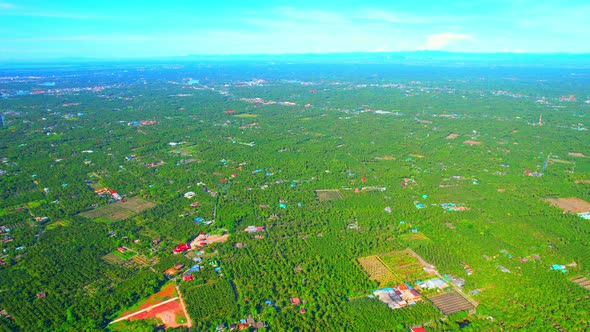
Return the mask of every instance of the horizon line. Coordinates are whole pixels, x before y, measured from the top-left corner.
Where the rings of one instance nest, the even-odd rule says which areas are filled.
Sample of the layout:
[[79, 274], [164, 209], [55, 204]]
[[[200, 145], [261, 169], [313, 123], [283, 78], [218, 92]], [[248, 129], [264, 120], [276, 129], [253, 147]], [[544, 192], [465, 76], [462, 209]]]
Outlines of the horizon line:
[[303, 56], [325, 56], [327, 57], [337, 55], [371, 55], [375, 56], [382, 55], [409, 54], [421, 54], [428, 53], [435, 54], [475, 56], [496, 56], [500, 55], [515, 56], [557, 56], [561, 55], [572, 56], [590, 56], [590, 52], [579, 53], [575, 52], [506, 52], [502, 51], [494, 52], [461, 52], [437, 50], [412, 50], [410, 51], [367, 51], [345, 52], [315, 52], [293, 53], [243, 53], [225, 54], [221, 53], [201, 54], [169, 55], [155, 55], [139, 56], [117, 57], [95, 57], [73, 56], [45, 57], [32, 57], [21, 59], [0, 59], [0, 64], [18, 64], [37, 63], [67, 61], [98, 61], [102, 62], [117, 61], [152, 60], [167, 60], [193, 58], [201, 57], [210, 60], [213, 58], [250, 57], [261, 57], [270, 58], [274, 57]]

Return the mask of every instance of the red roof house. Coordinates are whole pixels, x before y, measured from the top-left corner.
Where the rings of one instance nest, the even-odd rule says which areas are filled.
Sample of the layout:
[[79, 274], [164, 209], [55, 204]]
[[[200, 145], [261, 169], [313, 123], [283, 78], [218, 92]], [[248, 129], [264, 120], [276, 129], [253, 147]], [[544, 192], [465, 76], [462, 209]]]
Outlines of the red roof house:
[[291, 300], [290, 300], [292, 305], [300, 305], [301, 302], [299, 298], [295, 297], [296, 298], [291, 298]]
[[178, 254], [176, 253], [181, 253], [190, 249], [190, 245], [189, 245], [185, 243], [178, 245], [177, 247], [173, 249], [173, 253]]
[[183, 281], [188, 282], [188, 281], [192, 281], [194, 280], [194, 276], [192, 275], [184, 275], [183, 277]]

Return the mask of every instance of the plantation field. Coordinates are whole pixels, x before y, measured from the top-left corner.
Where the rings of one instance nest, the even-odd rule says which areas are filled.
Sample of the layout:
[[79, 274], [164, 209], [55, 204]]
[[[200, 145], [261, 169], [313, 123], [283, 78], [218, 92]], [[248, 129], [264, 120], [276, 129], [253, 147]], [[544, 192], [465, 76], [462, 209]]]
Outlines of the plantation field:
[[389, 285], [398, 283], [403, 281], [402, 277], [393, 273], [383, 262], [378, 256], [370, 256], [368, 257], [359, 258], [358, 261], [369, 276], [370, 280], [374, 280], [379, 282], [379, 287], [383, 287]]
[[142, 255], [137, 255], [133, 257], [132, 256], [131, 261], [134, 263], [144, 268], [148, 267], [152, 265], [152, 262], [146, 257]]
[[187, 283], [183, 284], [181, 288], [187, 311], [197, 329], [203, 327], [203, 321], [235, 315], [237, 312], [236, 296], [229, 281], [221, 279], [215, 282], [202, 285]]
[[121, 265], [125, 263], [126, 261], [127, 260], [121, 257], [122, 256], [117, 255], [113, 252], [110, 253], [102, 257], [103, 260], [108, 263], [114, 265]]
[[151, 208], [155, 206], [155, 204], [136, 197], [133, 197], [124, 202], [120, 201], [96, 209], [81, 213], [80, 215], [87, 218], [102, 218], [114, 221], [127, 219], [136, 214]]
[[342, 195], [340, 194], [339, 190], [315, 190], [316, 195], [318, 200], [320, 201], [341, 200], [343, 199]]
[[402, 250], [379, 255], [381, 260], [391, 269], [402, 278], [403, 281], [410, 282], [429, 277], [428, 273], [424, 271], [422, 264], [413, 256], [409, 252]]
[[459, 312], [465, 310], [470, 310], [474, 308], [472, 304], [455, 291], [449, 291], [444, 294], [440, 295], [433, 296], [428, 298], [443, 314], [448, 315]]
[[572, 279], [572, 282], [576, 283], [576, 284], [585, 289], [590, 290], [590, 279], [587, 278], [582, 276], [580, 276]]

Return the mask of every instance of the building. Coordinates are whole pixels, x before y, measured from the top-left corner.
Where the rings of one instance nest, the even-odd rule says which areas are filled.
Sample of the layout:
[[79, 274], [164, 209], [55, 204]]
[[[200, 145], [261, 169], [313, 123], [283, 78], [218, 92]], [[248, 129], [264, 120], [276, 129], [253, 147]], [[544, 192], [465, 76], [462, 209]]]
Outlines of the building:
[[184, 243], [179, 245], [173, 249], [173, 253], [176, 254], [184, 252], [190, 250], [191, 248], [189, 244]]

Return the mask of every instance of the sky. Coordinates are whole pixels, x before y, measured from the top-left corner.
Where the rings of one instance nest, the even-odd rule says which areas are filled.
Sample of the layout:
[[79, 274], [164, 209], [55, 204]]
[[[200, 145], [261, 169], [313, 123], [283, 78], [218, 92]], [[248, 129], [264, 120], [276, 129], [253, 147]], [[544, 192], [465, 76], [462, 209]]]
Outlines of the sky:
[[258, 0], [253, 1], [237, 0], [214, 1], [200, 0], [139, 1], [135, 0], [0, 0], [0, 60], [20, 60], [85, 57], [90, 58], [135, 58], [196, 55], [325, 53], [344, 52], [388, 52], [430, 50], [477, 53], [511, 52], [516, 53], [590, 53], [589, 37], [590, 31], [590, 2], [586, 0], [508, 0], [444, 0], [436, 1], [414, 0], [382, 1], [316, 0], [312, 1]]

